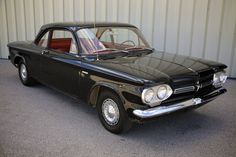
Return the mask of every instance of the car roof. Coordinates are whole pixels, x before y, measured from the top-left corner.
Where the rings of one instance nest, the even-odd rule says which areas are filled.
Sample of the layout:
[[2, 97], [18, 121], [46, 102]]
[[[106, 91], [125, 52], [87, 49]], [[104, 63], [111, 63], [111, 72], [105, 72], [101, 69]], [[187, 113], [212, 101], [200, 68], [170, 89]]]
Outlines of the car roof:
[[66, 28], [70, 28], [74, 27], [74, 29], [86, 28], [90, 28], [95, 26], [96, 27], [133, 27], [137, 28], [136, 27], [130, 24], [125, 23], [109, 22], [95, 22], [97, 23], [91, 22], [59, 22], [55, 23], [52, 23], [46, 24], [41, 27], [42, 30], [47, 29], [55, 27]]

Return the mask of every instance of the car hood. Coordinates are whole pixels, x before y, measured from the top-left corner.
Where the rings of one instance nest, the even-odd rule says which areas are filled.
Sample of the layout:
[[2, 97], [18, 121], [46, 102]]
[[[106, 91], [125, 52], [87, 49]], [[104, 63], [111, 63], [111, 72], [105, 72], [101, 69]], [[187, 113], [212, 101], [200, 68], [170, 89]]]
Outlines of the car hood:
[[117, 75], [122, 74], [122, 76], [131, 76], [140, 80], [144, 82], [154, 83], [159, 82], [173, 81], [180, 78], [196, 78], [199, 72], [207, 70], [212, 70], [217, 71], [217, 70], [226, 68], [227, 67], [223, 64], [211, 61], [190, 57], [164, 52], [154, 51], [151, 53], [144, 53], [140, 56], [136, 56], [118, 57], [114, 59], [102, 60], [96, 61], [93, 63], [100, 67], [111, 70], [117, 74]]

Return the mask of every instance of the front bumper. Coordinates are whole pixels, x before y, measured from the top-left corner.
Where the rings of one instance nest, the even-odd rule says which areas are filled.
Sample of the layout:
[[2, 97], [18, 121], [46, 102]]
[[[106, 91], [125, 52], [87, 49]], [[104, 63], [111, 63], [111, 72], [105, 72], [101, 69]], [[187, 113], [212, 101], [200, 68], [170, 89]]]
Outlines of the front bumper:
[[203, 96], [200, 98], [195, 98], [185, 101], [171, 105], [167, 106], [160, 106], [144, 110], [137, 109], [133, 110], [133, 114], [138, 117], [143, 119], [148, 118], [158, 117], [159, 116], [173, 112], [187, 108], [196, 106], [196, 107], [201, 105], [202, 104], [206, 103], [214, 99], [218, 96], [226, 92], [227, 91], [225, 88], [221, 88], [219, 89], [214, 91], [208, 94]]

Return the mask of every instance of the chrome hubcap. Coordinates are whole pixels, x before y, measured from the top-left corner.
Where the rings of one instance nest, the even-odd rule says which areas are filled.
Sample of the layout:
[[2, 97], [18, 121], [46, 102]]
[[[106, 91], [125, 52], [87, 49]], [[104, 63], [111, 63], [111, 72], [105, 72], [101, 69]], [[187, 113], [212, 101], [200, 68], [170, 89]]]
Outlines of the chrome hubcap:
[[102, 107], [102, 114], [106, 122], [110, 125], [116, 125], [118, 123], [119, 119], [119, 110], [117, 105], [112, 99], [108, 98], [109, 99], [105, 99], [103, 102]]
[[20, 72], [21, 78], [25, 81], [27, 78], [27, 73], [26, 66], [23, 64], [21, 64], [20, 68]]

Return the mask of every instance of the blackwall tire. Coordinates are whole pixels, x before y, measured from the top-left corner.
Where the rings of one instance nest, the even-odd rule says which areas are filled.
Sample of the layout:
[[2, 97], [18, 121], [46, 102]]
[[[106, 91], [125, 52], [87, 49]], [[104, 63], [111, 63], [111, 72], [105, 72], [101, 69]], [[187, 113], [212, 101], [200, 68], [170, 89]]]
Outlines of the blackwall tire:
[[109, 131], [113, 133], [118, 134], [128, 131], [132, 126], [132, 123], [128, 118], [127, 114], [119, 97], [114, 92], [107, 90], [109, 91], [103, 91], [99, 96], [98, 102], [96, 108], [97, 106], [98, 115], [101, 122], [104, 127]]
[[29, 76], [31, 75], [29, 75], [27, 66], [22, 60], [19, 64], [18, 70], [19, 76], [20, 79], [23, 85], [27, 86], [31, 86], [35, 84], [37, 82], [31, 77]]

